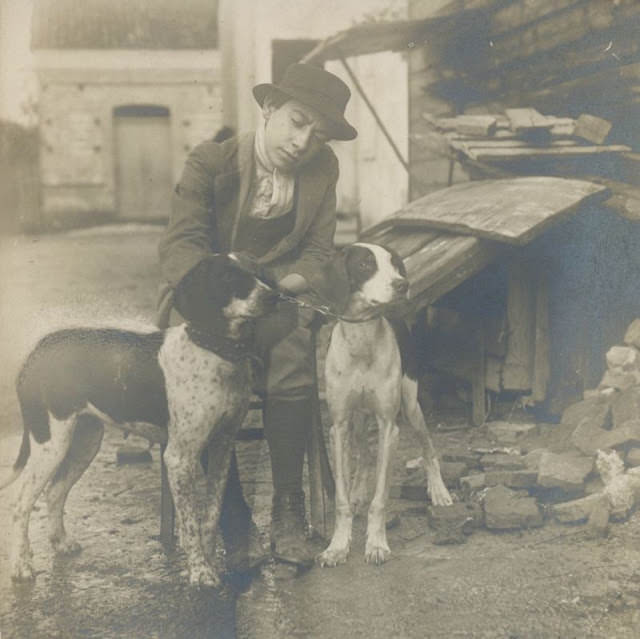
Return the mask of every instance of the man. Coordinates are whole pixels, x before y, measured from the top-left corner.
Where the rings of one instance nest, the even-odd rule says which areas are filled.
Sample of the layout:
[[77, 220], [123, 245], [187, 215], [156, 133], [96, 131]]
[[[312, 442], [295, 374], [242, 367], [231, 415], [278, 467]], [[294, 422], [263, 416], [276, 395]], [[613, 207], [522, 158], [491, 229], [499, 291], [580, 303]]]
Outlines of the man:
[[[162, 272], [169, 285], [162, 305], [168, 309], [177, 290], [184, 301], [181, 312], [188, 321], [190, 291], [184, 288], [184, 277], [205, 257], [213, 252], [243, 251], [252, 255], [286, 294], [299, 295], [319, 285], [323, 265], [332, 256], [336, 217], [336, 186], [339, 162], [326, 144], [329, 140], [353, 140], [358, 133], [343, 116], [351, 91], [338, 77], [318, 67], [305, 64], [290, 65], [280, 84], [258, 84], [252, 91], [262, 110], [263, 121], [255, 133], [218, 143], [208, 140], [192, 151], [174, 193], [171, 219], [159, 247]], [[311, 420], [312, 374], [308, 318], [298, 317], [295, 305], [283, 304], [277, 317], [268, 319], [257, 329], [257, 340], [266, 356], [264, 427], [270, 452], [274, 490], [272, 506], [271, 545], [275, 559], [306, 566], [313, 561], [313, 549], [307, 544], [302, 473], [306, 439]], [[239, 489], [236, 464], [233, 460], [222, 512], [223, 534], [230, 521], [247, 516], [248, 509]], [[233, 546], [233, 536], [228, 530], [225, 539]], [[253, 526], [254, 556], [257, 537]]]

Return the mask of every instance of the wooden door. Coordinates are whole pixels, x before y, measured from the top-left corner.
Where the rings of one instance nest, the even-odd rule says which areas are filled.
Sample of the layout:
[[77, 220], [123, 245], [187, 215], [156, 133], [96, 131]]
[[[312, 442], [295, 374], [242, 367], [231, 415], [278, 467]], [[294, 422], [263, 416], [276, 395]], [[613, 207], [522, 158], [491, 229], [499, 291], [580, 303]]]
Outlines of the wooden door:
[[138, 220], [166, 219], [169, 215], [173, 182], [171, 167], [171, 153], [170, 120], [168, 110], [161, 107], [134, 106], [117, 108], [114, 115], [115, 143], [116, 181], [118, 215], [121, 219]]

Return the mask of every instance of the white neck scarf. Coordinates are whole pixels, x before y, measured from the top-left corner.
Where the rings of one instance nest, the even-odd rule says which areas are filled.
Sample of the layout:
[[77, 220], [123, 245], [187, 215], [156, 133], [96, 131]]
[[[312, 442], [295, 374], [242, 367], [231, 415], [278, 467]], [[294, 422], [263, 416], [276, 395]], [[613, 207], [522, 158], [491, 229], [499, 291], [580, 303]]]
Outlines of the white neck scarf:
[[290, 211], [293, 205], [293, 198], [295, 186], [295, 177], [291, 174], [286, 174], [276, 168], [269, 159], [265, 147], [265, 136], [266, 120], [263, 125], [258, 127], [255, 136], [255, 149], [257, 182], [254, 200], [249, 214], [255, 217], [268, 218], [278, 217]]

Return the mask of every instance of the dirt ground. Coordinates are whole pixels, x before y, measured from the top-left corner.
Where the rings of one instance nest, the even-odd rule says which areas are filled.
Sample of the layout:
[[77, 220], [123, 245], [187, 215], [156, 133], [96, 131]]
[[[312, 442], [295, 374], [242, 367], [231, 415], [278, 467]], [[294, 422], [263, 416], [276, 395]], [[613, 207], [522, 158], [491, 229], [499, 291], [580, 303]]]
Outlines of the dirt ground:
[[[640, 636], [640, 513], [623, 524], [613, 524], [608, 538], [590, 538], [582, 527], [564, 527], [548, 522], [541, 529], [497, 534], [476, 530], [463, 545], [436, 546], [427, 523], [425, 503], [392, 497], [389, 514], [399, 516], [389, 533], [392, 559], [380, 568], [364, 564], [364, 523], [357, 520], [352, 552], [346, 565], [330, 569], [314, 568], [300, 576], [270, 562], [254, 580], [224, 594], [194, 591], [187, 586], [184, 558], [179, 552], [166, 556], [158, 542], [159, 480], [158, 447], [153, 448], [151, 463], [120, 466], [116, 463], [116, 449], [125, 442], [120, 432], [110, 431], [94, 463], [70, 495], [67, 510], [67, 529], [83, 546], [82, 554], [66, 559], [54, 559], [46, 541], [44, 504], [39, 504], [31, 522], [37, 577], [34, 584], [15, 586], [6, 574], [10, 492], [0, 493], [0, 634], [2, 638], [99, 637], [163, 638], [198, 637], [426, 638], [628, 638]], [[40, 335], [59, 326], [150, 323], [158, 280], [156, 260], [157, 228], [131, 225], [34, 237], [7, 237], [0, 239], [0, 340], [4, 365], [0, 370], [0, 474], [15, 460], [20, 426], [12, 383], [21, 360]], [[269, 523], [270, 482], [267, 450], [262, 442], [239, 444], [241, 477], [254, 508], [254, 516], [266, 539]], [[486, 443], [485, 429], [446, 424], [435, 432], [438, 449]], [[403, 433], [392, 480], [397, 487], [406, 476], [403, 463], [419, 454], [412, 439]]]

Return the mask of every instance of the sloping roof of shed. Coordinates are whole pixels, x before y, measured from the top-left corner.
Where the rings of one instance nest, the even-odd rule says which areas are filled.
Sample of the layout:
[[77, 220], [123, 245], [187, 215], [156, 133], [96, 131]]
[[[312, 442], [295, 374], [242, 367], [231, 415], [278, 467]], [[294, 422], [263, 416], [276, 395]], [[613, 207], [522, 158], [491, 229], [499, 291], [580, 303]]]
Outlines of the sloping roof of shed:
[[217, 0], [125, 0], [40, 0], [34, 4], [31, 49], [209, 49], [217, 47]]
[[405, 207], [379, 224], [378, 228], [385, 226], [423, 228], [472, 235], [511, 244], [522, 245], [529, 243], [549, 227], [575, 211], [580, 205], [604, 200], [610, 193], [605, 186], [582, 180], [540, 176], [505, 179], [470, 181], [431, 193], [410, 203]]
[[403, 209], [364, 231], [361, 240], [375, 242], [396, 250], [404, 260], [410, 282], [410, 305], [416, 308], [433, 302], [500, 257], [510, 245], [525, 245], [555, 224], [578, 212], [581, 206], [602, 201], [610, 194], [609, 190], [591, 182], [550, 177], [471, 181], [437, 191], [411, 202]]

